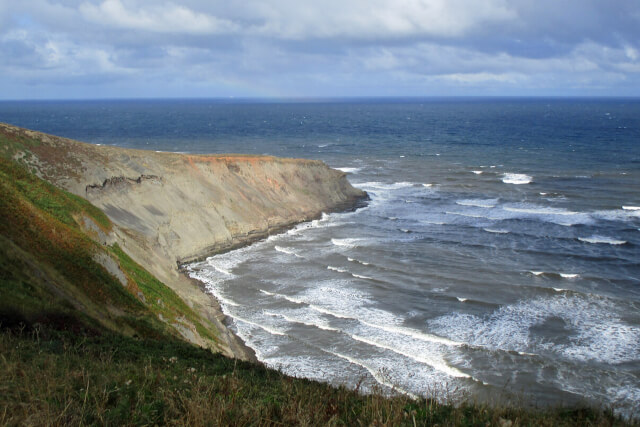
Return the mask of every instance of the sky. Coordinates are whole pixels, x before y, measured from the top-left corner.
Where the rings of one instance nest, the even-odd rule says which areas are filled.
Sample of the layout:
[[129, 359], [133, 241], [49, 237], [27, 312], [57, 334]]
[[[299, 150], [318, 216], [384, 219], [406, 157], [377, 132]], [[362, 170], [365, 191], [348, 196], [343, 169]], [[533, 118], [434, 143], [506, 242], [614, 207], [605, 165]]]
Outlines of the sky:
[[194, 98], [267, 97], [455, 96], [640, 96], [640, 0], [225, 0], [0, 0], [0, 99]]

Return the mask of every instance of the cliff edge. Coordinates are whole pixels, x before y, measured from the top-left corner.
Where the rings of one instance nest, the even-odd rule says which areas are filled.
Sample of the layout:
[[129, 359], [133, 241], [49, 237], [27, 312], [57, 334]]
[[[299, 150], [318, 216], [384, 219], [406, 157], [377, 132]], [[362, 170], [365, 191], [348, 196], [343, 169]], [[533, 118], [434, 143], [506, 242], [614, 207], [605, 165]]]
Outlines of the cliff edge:
[[[179, 265], [245, 244], [301, 222], [318, 217], [321, 213], [350, 208], [366, 197], [365, 193], [351, 186], [342, 172], [330, 168], [321, 161], [242, 155], [192, 155], [138, 150], [88, 144], [0, 123], [0, 135], [3, 139], [0, 155], [22, 164], [39, 177], [61, 188], [86, 199], [105, 213], [114, 224], [113, 230], [110, 234], [96, 233], [97, 238], [106, 246], [115, 243], [135, 261], [171, 288], [193, 308], [218, 326], [226, 343], [222, 351], [244, 358], [249, 357], [222, 324], [223, 318], [214, 300], [178, 271]], [[92, 228], [89, 220], [84, 226]]]

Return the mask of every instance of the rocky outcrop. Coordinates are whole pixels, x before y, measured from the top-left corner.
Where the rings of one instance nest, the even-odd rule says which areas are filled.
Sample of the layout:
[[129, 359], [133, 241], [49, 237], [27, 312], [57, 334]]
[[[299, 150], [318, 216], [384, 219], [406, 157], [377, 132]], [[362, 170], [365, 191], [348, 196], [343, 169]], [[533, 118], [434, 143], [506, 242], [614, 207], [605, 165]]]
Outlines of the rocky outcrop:
[[[136, 261], [173, 289], [192, 306], [220, 325], [221, 320], [214, 301], [178, 271], [178, 265], [203, 258], [216, 252], [232, 249], [304, 221], [319, 217], [321, 213], [351, 208], [367, 195], [351, 186], [342, 172], [330, 168], [320, 161], [243, 155], [193, 155], [147, 151], [92, 145], [1, 124], [0, 132], [39, 141], [29, 146], [7, 147], [13, 158], [28, 166], [41, 177], [60, 187], [85, 198], [104, 211], [116, 225], [115, 237], [120, 246]], [[229, 350], [237, 344], [229, 342]]]

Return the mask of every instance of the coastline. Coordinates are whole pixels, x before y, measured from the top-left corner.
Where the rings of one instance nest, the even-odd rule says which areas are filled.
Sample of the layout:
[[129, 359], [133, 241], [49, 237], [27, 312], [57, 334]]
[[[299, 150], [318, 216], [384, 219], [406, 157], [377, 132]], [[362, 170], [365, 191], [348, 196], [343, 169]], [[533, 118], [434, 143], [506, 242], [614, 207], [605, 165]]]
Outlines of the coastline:
[[333, 169], [320, 160], [281, 158], [262, 155], [197, 155], [141, 150], [89, 144], [0, 123], [0, 135], [5, 140], [3, 156], [24, 166], [39, 177], [58, 187], [85, 199], [105, 214], [114, 225], [108, 236], [99, 239], [102, 244], [116, 244], [131, 258], [173, 291], [203, 318], [209, 319], [220, 333], [220, 340], [205, 338], [193, 324], [188, 327], [189, 331], [181, 334], [187, 340], [229, 355], [249, 359], [256, 358], [237, 337], [231, 336], [219, 304], [203, 288], [181, 272], [181, 265], [204, 259], [209, 256], [239, 248], [291, 228], [300, 223], [322, 217], [322, 213], [356, 209], [369, 198], [366, 193], [353, 187], [348, 181], [344, 172]]
[[[223, 334], [223, 339], [232, 353], [232, 357], [256, 363], [262, 363], [257, 357], [255, 351], [245, 343], [243, 339], [230, 329], [229, 324], [231, 320], [223, 311], [219, 302], [214, 295], [207, 291], [205, 282], [199, 280], [194, 278], [189, 275], [186, 267], [189, 264], [203, 261], [212, 256], [229, 252], [249, 246], [254, 243], [261, 241], [270, 236], [284, 233], [298, 225], [321, 218], [322, 212], [317, 215], [307, 220], [294, 222], [269, 229], [265, 232], [253, 233], [250, 239], [235, 243], [186, 262], [177, 262], [178, 272], [210, 299], [211, 305], [208, 307], [211, 311], [209, 319], [216, 324], [216, 325]], [[330, 210], [326, 213], [341, 212], [351, 212], [367, 205], [370, 198], [366, 191], [364, 196]]]
[[231, 353], [231, 357], [238, 359], [255, 363], [261, 363], [257, 358], [255, 351], [250, 347], [237, 335], [229, 328], [230, 318], [224, 314], [218, 300], [211, 293], [207, 292], [205, 283], [189, 276], [187, 271], [182, 270], [181, 274], [203, 293], [208, 296], [211, 303], [208, 307], [209, 320], [213, 322], [218, 328], [222, 335], [221, 338], [228, 347]]

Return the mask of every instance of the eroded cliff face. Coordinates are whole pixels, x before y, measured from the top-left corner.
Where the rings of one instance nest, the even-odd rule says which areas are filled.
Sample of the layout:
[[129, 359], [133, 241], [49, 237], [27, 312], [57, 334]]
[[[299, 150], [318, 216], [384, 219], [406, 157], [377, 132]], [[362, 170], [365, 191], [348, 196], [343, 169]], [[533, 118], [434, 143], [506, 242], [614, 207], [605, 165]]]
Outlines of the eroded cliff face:
[[87, 144], [6, 125], [0, 123], [0, 132], [11, 134], [14, 140], [38, 141], [34, 143], [3, 147], [11, 157], [29, 166], [34, 173], [60, 187], [85, 198], [104, 211], [116, 225], [115, 238], [123, 249], [135, 260], [172, 288], [193, 307], [198, 308], [211, 319], [220, 323], [221, 319], [213, 301], [177, 271], [179, 265], [239, 246], [304, 221], [319, 217], [321, 213], [350, 208], [367, 195], [350, 185], [343, 172], [331, 169], [320, 161], [278, 158], [266, 156], [222, 155], [193, 155], [136, 150]]

